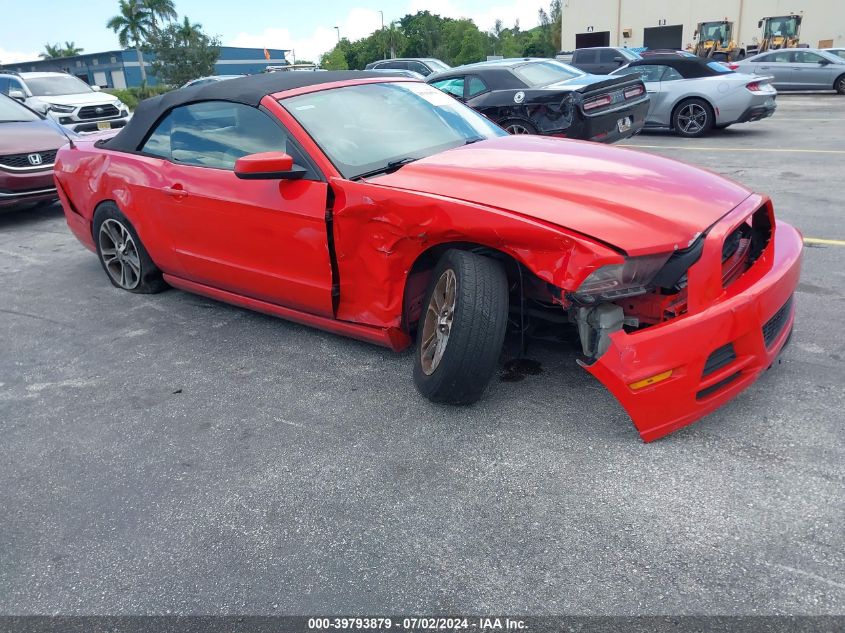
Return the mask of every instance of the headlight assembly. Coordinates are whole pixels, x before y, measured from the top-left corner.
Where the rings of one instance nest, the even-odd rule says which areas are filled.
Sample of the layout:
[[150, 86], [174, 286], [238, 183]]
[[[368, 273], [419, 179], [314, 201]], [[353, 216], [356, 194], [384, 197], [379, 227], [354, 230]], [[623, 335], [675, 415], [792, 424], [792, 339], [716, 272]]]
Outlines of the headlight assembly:
[[53, 111], [59, 113], [71, 113], [75, 110], [74, 106], [63, 105], [57, 104], [48, 104], [48, 108]]
[[594, 303], [599, 300], [612, 301], [616, 299], [645, 293], [649, 284], [670, 257], [671, 253], [626, 258], [624, 263], [604, 266], [591, 273], [579, 287], [573, 296], [579, 303]]

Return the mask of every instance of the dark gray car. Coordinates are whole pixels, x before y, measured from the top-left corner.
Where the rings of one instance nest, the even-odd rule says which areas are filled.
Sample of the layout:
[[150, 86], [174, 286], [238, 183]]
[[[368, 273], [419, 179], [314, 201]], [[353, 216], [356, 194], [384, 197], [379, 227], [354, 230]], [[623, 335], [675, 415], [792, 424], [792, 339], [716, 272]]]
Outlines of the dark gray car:
[[590, 47], [575, 50], [569, 64], [589, 74], [600, 75], [606, 75], [631, 62], [641, 59], [638, 54], [626, 48], [614, 47]]
[[729, 64], [729, 67], [739, 72], [775, 77], [772, 82], [778, 91], [801, 90], [835, 90], [841, 94], [845, 94], [845, 60], [831, 53], [818, 49], [795, 48], [770, 51]]
[[435, 58], [397, 58], [393, 59], [377, 60], [366, 65], [365, 70], [409, 70], [424, 76], [437, 72], [442, 72], [451, 68], [449, 65]]

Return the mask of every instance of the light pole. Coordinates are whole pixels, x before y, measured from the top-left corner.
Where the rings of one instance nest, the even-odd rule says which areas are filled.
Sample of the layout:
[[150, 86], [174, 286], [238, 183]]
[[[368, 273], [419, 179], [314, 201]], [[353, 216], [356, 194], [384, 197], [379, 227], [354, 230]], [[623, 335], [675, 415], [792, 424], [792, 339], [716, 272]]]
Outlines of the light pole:
[[334, 26], [334, 30], [335, 29], [337, 33], [337, 38], [339, 44], [340, 40], [339, 26]]
[[383, 57], [386, 58], [387, 56], [387, 47], [384, 30], [383, 10], [379, 10], [381, 21], [381, 35], [384, 46], [383, 50], [384, 52]]

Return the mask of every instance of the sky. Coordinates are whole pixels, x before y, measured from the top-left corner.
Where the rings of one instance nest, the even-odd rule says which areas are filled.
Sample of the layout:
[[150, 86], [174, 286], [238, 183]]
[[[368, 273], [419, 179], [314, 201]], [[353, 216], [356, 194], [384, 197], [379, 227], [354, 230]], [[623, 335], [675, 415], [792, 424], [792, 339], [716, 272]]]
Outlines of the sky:
[[[320, 54], [332, 48], [338, 39], [334, 26], [339, 26], [341, 36], [354, 40], [365, 36], [380, 28], [382, 10], [385, 24], [419, 10], [427, 10], [445, 17], [470, 17], [482, 30], [489, 30], [498, 17], [508, 28], [518, 18], [522, 29], [537, 26], [539, 7], [547, 8], [548, 0], [385, 0], [381, 2], [366, 0], [316, 0], [308, 1], [274, 0], [175, 0], [177, 11], [202, 25], [206, 32], [220, 37], [223, 45], [250, 47], [293, 49], [297, 59], [318, 60]], [[84, 0], [80, 3], [63, 0], [0, 0], [0, 64], [36, 59], [46, 43], [72, 41], [89, 53], [119, 48], [116, 36], [104, 26], [108, 19], [117, 13], [117, 0]]]

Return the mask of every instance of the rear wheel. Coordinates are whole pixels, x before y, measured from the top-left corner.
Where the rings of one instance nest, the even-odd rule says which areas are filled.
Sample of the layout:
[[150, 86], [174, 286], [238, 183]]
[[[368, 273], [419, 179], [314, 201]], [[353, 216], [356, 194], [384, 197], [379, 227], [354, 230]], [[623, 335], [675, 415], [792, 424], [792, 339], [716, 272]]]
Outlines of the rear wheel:
[[537, 128], [529, 121], [522, 119], [509, 119], [502, 122], [501, 125], [506, 131], [513, 135], [528, 134], [538, 134]]
[[104, 203], [98, 209], [94, 217], [93, 228], [98, 257], [110, 281], [114, 286], [133, 293], [148, 294], [159, 292], [167, 287], [158, 268], [153, 263], [136, 232], [128, 220], [113, 203]]
[[496, 260], [459, 250], [449, 250], [441, 258], [434, 270], [424, 302], [425, 311], [421, 316], [418, 328], [414, 370], [415, 385], [422, 395], [435, 402], [455, 404], [471, 404], [479, 399], [496, 369], [504, 340], [508, 314], [508, 284], [503, 266]]
[[672, 118], [673, 127], [676, 134], [686, 137], [699, 137], [704, 135], [712, 129], [715, 117], [709, 104], [705, 100], [695, 98], [683, 101], [676, 107], [673, 113]]
[[845, 74], [844, 74], [838, 78], [834, 84], [834, 89], [841, 95], [845, 95]]

